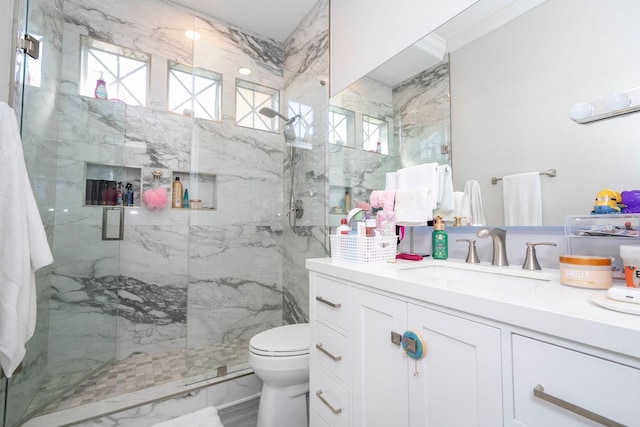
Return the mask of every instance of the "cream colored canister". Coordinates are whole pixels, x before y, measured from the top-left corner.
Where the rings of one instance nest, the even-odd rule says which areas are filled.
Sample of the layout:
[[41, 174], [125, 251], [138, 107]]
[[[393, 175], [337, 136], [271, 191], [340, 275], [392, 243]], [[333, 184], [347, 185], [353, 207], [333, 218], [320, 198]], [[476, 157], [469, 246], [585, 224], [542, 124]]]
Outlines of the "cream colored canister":
[[626, 286], [629, 287], [640, 288], [640, 246], [626, 245], [620, 245], [620, 255], [624, 264], [624, 269]]
[[569, 255], [559, 257], [560, 277], [561, 283], [572, 286], [596, 289], [609, 289], [612, 285], [612, 278], [611, 259], [606, 257]]

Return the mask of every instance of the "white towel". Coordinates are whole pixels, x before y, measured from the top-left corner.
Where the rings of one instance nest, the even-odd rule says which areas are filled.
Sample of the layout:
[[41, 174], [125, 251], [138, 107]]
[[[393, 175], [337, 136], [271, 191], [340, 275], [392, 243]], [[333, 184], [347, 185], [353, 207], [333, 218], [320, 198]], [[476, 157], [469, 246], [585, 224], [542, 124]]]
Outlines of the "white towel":
[[422, 226], [427, 225], [427, 221], [433, 220], [432, 200], [436, 197], [432, 197], [430, 188], [424, 187], [419, 187], [421, 188], [402, 190], [396, 190], [395, 197], [395, 207], [396, 221], [397, 225], [408, 226]]
[[9, 378], [24, 358], [26, 342], [33, 336], [36, 320], [36, 300], [35, 271], [53, 262], [52, 256], [27, 173], [15, 112], [5, 102], [0, 102], [0, 166], [5, 182], [0, 189], [0, 365]]
[[486, 224], [483, 207], [480, 185], [478, 181], [474, 180], [470, 180], [465, 183], [464, 192], [467, 196], [469, 200], [470, 212], [470, 217], [466, 218], [474, 225], [482, 226]]
[[151, 427], [224, 427], [219, 417], [217, 409], [213, 406], [208, 406], [208, 407], [178, 417], [173, 419], [155, 424]]
[[504, 210], [505, 226], [542, 226], [542, 205], [540, 177], [539, 172], [531, 172], [505, 176], [503, 178], [503, 190]]
[[396, 190], [397, 188], [397, 176], [396, 172], [387, 172], [386, 175], [385, 190]]
[[428, 164], [422, 164], [400, 169], [397, 172], [397, 190], [403, 190], [416, 189], [425, 187], [429, 189], [430, 198], [429, 205], [432, 210], [437, 208], [437, 197], [439, 192], [438, 183], [437, 163], [430, 163]]
[[453, 211], [454, 207], [453, 192], [453, 185], [451, 169], [450, 165], [440, 165], [437, 167], [438, 179], [438, 209], [442, 211]]

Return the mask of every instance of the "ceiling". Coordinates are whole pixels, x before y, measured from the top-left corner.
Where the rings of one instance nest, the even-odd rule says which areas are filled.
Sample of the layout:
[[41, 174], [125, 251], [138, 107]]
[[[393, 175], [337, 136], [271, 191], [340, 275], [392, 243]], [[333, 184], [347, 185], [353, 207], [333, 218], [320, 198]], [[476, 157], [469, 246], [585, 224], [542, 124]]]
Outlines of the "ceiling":
[[280, 42], [284, 42], [315, 4], [318, 0], [185, 0], [172, 0], [173, 2], [222, 20], [250, 31], [273, 39]]

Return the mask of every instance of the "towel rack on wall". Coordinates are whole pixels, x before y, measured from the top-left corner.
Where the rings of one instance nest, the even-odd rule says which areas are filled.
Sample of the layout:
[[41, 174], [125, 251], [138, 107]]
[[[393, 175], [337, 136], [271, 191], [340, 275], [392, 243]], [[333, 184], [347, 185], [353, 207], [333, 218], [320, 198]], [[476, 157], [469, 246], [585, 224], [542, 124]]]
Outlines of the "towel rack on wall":
[[[557, 174], [556, 169], [548, 169], [548, 170], [541, 172], [539, 172], [539, 175], [545, 175], [553, 178], [557, 176]], [[491, 177], [491, 181], [493, 185], [497, 184], [497, 182], [503, 180], [502, 176], [501, 178], [495, 177]]]

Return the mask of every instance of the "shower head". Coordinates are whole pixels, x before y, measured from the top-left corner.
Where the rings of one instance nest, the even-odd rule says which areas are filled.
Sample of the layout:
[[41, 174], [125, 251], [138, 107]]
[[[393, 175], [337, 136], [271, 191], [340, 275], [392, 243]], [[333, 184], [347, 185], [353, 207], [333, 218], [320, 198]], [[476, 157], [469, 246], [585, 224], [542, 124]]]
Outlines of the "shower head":
[[259, 113], [269, 118], [273, 118], [277, 116], [284, 120], [287, 125], [293, 124], [292, 123], [296, 120], [302, 116], [298, 115], [297, 115], [290, 119], [278, 112], [268, 107], [264, 107], [259, 110]]
[[259, 110], [259, 113], [269, 118], [273, 118], [277, 116], [284, 120], [286, 123], [289, 119], [287, 117], [272, 109], [267, 107], [264, 107]]

